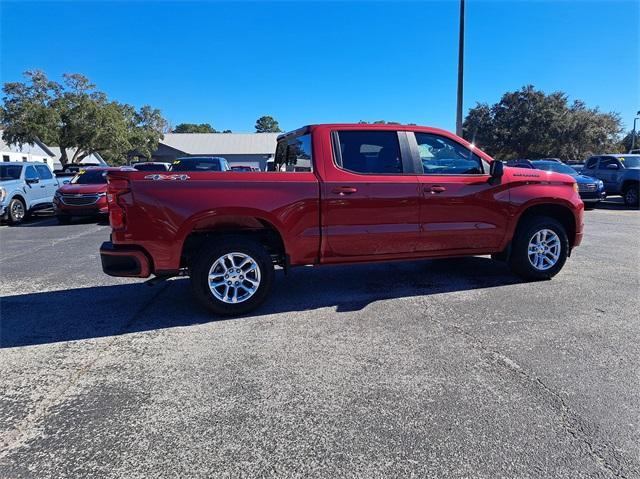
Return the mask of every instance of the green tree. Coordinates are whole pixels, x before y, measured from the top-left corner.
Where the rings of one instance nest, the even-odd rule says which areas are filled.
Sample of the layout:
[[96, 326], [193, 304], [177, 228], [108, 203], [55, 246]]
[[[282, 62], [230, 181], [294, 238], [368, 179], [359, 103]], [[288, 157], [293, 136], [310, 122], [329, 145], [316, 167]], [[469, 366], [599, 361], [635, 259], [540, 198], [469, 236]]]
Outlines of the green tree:
[[257, 120], [255, 126], [256, 133], [275, 132], [281, 132], [281, 130], [278, 123], [273, 117], [269, 116], [262, 116]]
[[[3, 103], [0, 109], [0, 118], [3, 128], [3, 139], [9, 144], [32, 144], [37, 136], [47, 144], [61, 147], [61, 164], [77, 163], [92, 153], [100, 153], [106, 160], [117, 164], [125, 162], [128, 154], [134, 150], [148, 156], [156, 149], [167, 123], [158, 110], [145, 105], [137, 111], [133, 106], [109, 100], [105, 93], [96, 90], [87, 78], [79, 74], [64, 74], [62, 83], [51, 81], [42, 71], [29, 71], [24, 74], [28, 81], [6, 83], [3, 87]], [[73, 155], [69, 158], [69, 149], [75, 149]]]
[[621, 131], [621, 119], [617, 113], [601, 113], [598, 109], [587, 108], [583, 101], [577, 100], [570, 104], [565, 93], [555, 92], [548, 95], [532, 86], [526, 86], [517, 91], [505, 93], [499, 102], [493, 105], [479, 103], [468, 112], [463, 125], [463, 136], [489, 153], [499, 158], [528, 158], [557, 157], [567, 160], [578, 160], [583, 159], [591, 154], [614, 149], [619, 143], [619, 135]]
[[182, 123], [177, 125], [173, 131], [173, 133], [217, 133], [217, 131], [208, 123], [195, 124], [193, 123]]

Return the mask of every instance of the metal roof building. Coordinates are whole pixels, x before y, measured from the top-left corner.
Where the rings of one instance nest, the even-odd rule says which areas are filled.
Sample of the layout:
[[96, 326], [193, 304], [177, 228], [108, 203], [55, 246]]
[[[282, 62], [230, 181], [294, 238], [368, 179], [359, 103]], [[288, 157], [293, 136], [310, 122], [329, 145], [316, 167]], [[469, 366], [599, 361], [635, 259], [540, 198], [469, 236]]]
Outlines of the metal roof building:
[[244, 165], [258, 167], [264, 171], [266, 167], [266, 161], [274, 155], [275, 151], [277, 138], [280, 133], [168, 133], [160, 140], [158, 149], [152, 155], [153, 161], [172, 161], [179, 157], [192, 156], [220, 156], [226, 158], [231, 165]]

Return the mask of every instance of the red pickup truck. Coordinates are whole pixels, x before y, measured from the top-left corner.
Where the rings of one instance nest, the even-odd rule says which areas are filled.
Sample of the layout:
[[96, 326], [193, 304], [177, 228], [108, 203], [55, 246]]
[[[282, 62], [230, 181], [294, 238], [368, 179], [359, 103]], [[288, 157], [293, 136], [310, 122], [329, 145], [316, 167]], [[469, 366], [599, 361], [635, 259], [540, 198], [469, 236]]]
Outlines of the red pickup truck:
[[249, 312], [265, 300], [274, 279], [274, 266], [318, 265], [491, 254], [494, 259], [507, 261], [514, 272], [527, 279], [547, 279], [555, 275], [563, 266], [572, 249], [580, 244], [583, 233], [583, 206], [573, 177], [546, 171], [506, 167], [461, 138], [443, 130], [416, 126], [344, 124], [311, 125], [279, 136], [276, 146], [274, 172], [161, 172], [109, 171], [107, 193], [112, 240], [103, 244], [100, 251], [104, 273], [114, 276], [147, 277], [153, 274], [159, 278], [189, 274], [195, 298], [212, 311], [226, 316]]

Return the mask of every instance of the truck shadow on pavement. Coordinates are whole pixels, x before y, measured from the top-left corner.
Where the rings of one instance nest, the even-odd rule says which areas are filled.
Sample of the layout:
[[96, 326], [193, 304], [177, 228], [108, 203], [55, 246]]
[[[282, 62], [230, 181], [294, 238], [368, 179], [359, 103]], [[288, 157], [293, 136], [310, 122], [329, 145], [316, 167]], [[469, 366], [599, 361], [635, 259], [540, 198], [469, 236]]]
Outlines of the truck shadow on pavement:
[[[190, 294], [188, 279], [180, 278], [150, 287], [140, 282], [118, 285], [83, 288], [2, 297], [1, 301], [0, 348], [6, 348], [104, 337], [206, 323], [226, 319], [213, 316], [199, 306]], [[402, 298], [415, 297], [517, 284], [521, 282], [504, 264], [480, 257], [468, 258], [313, 268], [295, 268], [286, 276], [279, 270], [271, 296], [265, 304], [244, 318], [267, 315], [334, 307], [337, 313], [361, 310], [373, 302]]]

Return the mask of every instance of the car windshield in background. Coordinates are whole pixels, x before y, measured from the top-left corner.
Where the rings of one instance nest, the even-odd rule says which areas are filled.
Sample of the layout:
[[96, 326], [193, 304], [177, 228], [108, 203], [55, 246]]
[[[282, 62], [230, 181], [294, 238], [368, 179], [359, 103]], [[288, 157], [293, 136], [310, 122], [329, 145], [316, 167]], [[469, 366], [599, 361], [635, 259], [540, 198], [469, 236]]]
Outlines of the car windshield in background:
[[4, 181], [15, 180], [19, 179], [21, 174], [22, 169], [22, 165], [0, 165], [0, 181]]
[[171, 166], [170, 171], [222, 171], [221, 161], [216, 158], [188, 158], [184, 159], [175, 160]]
[[621, 163], [627, 168], [639, 168], [640, 166], [640, 156], [622, 155], [617, 158], [621, 161]]
[[70, 183], [75, 184], [103, 184], [107, 183], [106, 175], [108, 171], [102, 170], [86, 170], [80, 172], [72, 179]]
[[140, 163], [138, 164], [134, 164], [133, 166], [136, 170], [141, 171], [166, 171], [167, 169], [165, 165], [164, 164], [144, 163]]
[[533, 161], [532, 163], [536, 169], [556, 172], [570, 175], [574, 177], [577, 173], [574, 169], [569, 166], [562, 163], [557, 162], [553, 161], [549, 161], [539, 162]]

